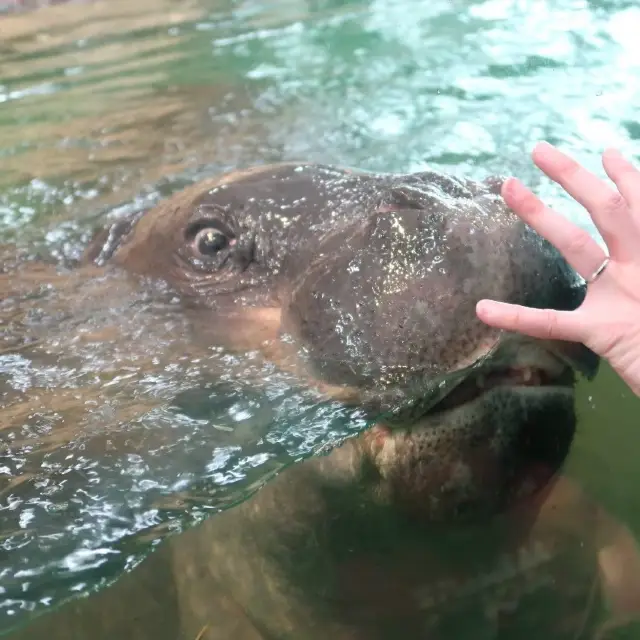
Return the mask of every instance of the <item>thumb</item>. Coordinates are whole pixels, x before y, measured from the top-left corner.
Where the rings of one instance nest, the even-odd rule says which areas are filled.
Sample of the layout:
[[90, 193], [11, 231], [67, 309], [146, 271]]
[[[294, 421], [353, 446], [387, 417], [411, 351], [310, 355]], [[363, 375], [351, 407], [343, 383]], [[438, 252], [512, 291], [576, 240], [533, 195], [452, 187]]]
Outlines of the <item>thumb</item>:
[[549, 309], [537, 309], [489, 300], [480, 300], [476, 306], [476, 313], [480, 320], [493, 327], [506, 330], [518, 332], [534, 338], [582, 342], [584, 334], [584, 327], [577, 316], [576, 312], [558, 311]]

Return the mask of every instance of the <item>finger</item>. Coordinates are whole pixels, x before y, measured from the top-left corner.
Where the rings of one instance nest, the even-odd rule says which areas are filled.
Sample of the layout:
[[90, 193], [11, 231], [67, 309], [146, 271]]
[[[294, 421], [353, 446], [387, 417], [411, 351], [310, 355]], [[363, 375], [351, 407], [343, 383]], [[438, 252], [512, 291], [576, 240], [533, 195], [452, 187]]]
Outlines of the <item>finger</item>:
[[585, 231], [544, 205], [536, 196], [516, 179], [510, 177], [503, 185], [502, 194], [505, 201], [525, 222], [557, 248], [571, 266], [584, 278], [589, 279], [602, 263], [607, 256], [598, 243]]
[[613, 258], [626, 258], [637, 252], [637, 239], [629, 237], [629, 232], [633, 236], [630, 212], [627, 204], [620, 192], [583, 167], [574, 160], [547, 143], [541, 143], [534, 148], [533, 157], [535, 164], [549, 177], [561, 186], [579, 203], [587, 209], [604, 240]]
[[640, 171], [630, 162], [626, 159], [615, 149], [607, 149], [603, 155], [603, 166], [608, 176], [615, 184], [629, 206], [633, 210], [640, 210]]
[[561, 340], [582, 342], [585, 334], [584, 328], [576, 312], [558, 311], [547, 309], [537, 309], [489, 300], [480, 300], [476, 306], [476, 313], [480, 320], [493, 327], [516, 332], [539, 339]]

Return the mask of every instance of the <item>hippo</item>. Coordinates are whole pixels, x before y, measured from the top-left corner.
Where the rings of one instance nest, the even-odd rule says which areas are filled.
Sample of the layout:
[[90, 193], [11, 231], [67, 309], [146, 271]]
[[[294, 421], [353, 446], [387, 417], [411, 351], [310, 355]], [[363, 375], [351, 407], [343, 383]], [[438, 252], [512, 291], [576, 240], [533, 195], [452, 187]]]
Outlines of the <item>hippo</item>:
[[488, 297], [531, 306], [570, 310], [581, 304], [586, 286], [552, 246], [519, 220], [500, 198], [501, 178], [476, 181], [428, 170], [409, 174], [377, 173], [313, 163], [284, 163], [234, 171], [188, 187], [152, 208], [104, 227], [87, 247], [84, 262], [125, 272], [138, 283], [164, 282], [179, 298], [195, 340], [238, 352], [253, 350], [321, 395], [363, 409], [372, 426], [338, 446], [284, 469], [249, 499], [164, 542], [141, 565], [98, 594], [72, 602], [8, 636], [14, 640], [36, 638], [239, 640], [426, 638], [591, 638], [635, 617], [640, 608], [640, 557], [632, 534], [562, 473], [576, 433], [575, 386], [579, 376], [594, 377], [599, 359], [584, 346], [507, 334], [484, 325], [475, 317], [475, 301]]

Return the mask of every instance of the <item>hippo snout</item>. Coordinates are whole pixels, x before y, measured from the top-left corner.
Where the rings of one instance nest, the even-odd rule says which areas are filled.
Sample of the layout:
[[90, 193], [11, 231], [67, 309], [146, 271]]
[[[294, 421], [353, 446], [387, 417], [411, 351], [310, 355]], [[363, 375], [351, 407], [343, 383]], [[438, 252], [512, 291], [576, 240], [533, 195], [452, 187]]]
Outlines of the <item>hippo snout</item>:
[[448, 183], [443, 179], [433, 183], [400, 182], [391, 186], [367, 216], [323, 238], [308, 254], [308, 261], [295, 277], [283, 306], [283, 330], [293, 336], [303, 349], [314, 373], [325, 381], [384, 393], [390, 388], [410, 388], [462, 368], [496, 344], [501, 334], [478, 321], [475, 311], [476, 300], [486, 297], [535, 306], [576, 307], [585, 291], [554, 248], [526, 228], [499, 198], [500, 178], [481, 183]]

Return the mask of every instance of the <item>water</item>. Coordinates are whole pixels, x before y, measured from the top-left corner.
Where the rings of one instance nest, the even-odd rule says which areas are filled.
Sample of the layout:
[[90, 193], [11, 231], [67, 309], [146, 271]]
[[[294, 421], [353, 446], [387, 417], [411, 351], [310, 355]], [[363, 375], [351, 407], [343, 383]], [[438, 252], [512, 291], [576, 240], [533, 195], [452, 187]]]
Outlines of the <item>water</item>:
[[[429, 167], [481, 178], [492, 173], [516, 174], [577, 222], [594, 231], [580, 208], [534, 170], [527, 153], [539, 138], [561, 145], [587, 166], [601, 172], [599, 155], [609, 145], [640, 161], [640, 86], [633, 82], [640, 69], [640, 9], [631, 1], [464, 0], [420, 2], [416, 0], [233, 2], [226, 1], [112, 0], [59, 6], [0, 17], [0, 244], [8, 275], [33, 256], [50, 256], [63, 265], [77, 258], [96, 221], [142, 208], [205, 176], [233, 167], [284, 160], [313, 160], [387, 171], [411, 171]], [[3, 334], [0, 350], [3, 438], [9, 454], [0, 468], [5, 505], [0, 572], [0, 631], [61, 600], [105, 583], [139, 560], [163, 536], [241, 499], [278, 470], [363, 427], [362, 419], [331, 403], [322, 405], [256, 358], [248, 364], [270, 384], [267, 396], [253, 397], [245, 381], [247, 362], [191, 345], [172, 297], [153, 304], [123, 282], [64, 271], [55, 276], [55, 287], [40, 287], [54, 277], [48, 266], [28, 279], [0, 280], [0, 293], [34, 301], [27, 315], [0, 301]], [[581, 387], [580, 430], [568, 470], [612, 512], [640, 533], [637, 402], [606, 367], [596, 382]], [[204, 403], [203, 414], [184, 411], [179, 403], [195, 390]]]

